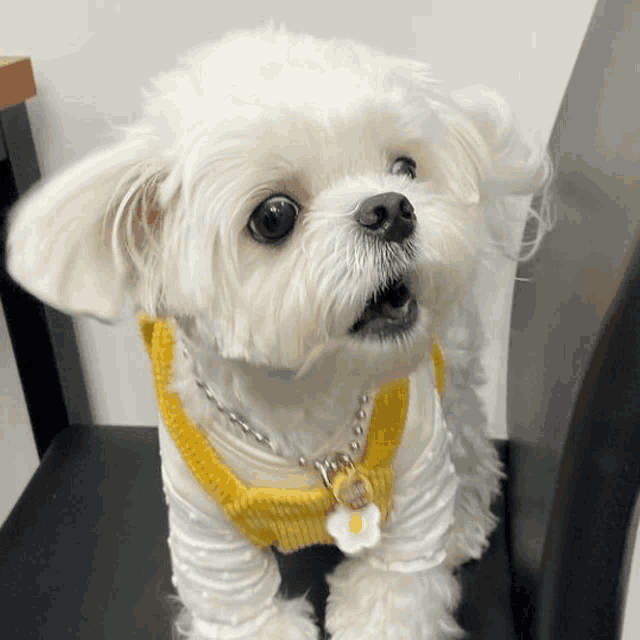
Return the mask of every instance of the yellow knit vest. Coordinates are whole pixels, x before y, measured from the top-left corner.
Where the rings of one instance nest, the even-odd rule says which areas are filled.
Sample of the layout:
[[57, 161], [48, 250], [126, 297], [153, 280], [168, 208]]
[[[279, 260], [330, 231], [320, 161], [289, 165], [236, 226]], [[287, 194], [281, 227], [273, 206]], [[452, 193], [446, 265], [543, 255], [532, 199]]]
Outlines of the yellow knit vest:
[[[231, 469], [222, 462], [202, 431], [185, 413], [178, 395], [170, 390], [174, 339], [169, 325], [165, 320], [152, 318], [138, 313], [138, 325], [152, 364], [155, 393], [164, 425], [180, 453], [187, 467], [201, 488], [218, 502], [231, 522], [250, 542], [261, 548], [276, 546], [283, 552], [289, 552], [313, 544], [330, 544], [334, 542], [324, 525], [327, 516], [337, 504], [333, 493], [325, 487], [303, 490], [248, 486], [237, 477]], [[382, 523], [388, 518], [392, 489], [392, 463], [403, 432], [408, 404], [408, 380], [403, 378], [382, 386], [376, 395], [364, 457], [356, 465], [357, 471], [369, 481], [373, 490], [373, 500], [380, 510]], [[441, 394], [444, 386], [444, 363], [439, 346], [435, 342], [432, 352], [436, 375], [436, 386]]]

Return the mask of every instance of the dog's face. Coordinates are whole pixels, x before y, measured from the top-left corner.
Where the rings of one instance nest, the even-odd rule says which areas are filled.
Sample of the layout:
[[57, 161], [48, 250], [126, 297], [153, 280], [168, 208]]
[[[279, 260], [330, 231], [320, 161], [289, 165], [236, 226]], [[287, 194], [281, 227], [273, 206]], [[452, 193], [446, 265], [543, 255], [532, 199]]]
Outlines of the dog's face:
[[[445, 270], [457, 272], [476, 247], [478, 227], [479, 176], [487, 149], [475, 128], [439, 96], [424, 66], [411, 65], [349, 45], [342, 49], [281, 35], [262, 40], [238, 39], [195, 56], [186, 95], [182, 86], [172, 95], [170, 87], [184, 81], [185, 75], [162, 77], [148, 112], [173, 112], [172, 132], [182, 132], [169, 154], [173, 173], [160, 188], [172, 186], [177, 192], [165, 193], [160, 224], [157, 258], [142, 262], [142, 272], [150, 265], [160, 269], [154, 283], [168, 313], [198, 317], [200, 328], [225, 357], [285, 368], [299, 368], [320, 346], [366, 342], [371, 350], [411, 350], [427, 333], [434, 274]], [[233, 59], [232, 72], [224, 63]]]
[[[84, 269], [84, 282], [75, 287], [69, 273], [71, 246], [58, 258], [49, 250], [50, 261], [65, 263], [46, 278], [49, 301], [66, 309], [111, 314], [125, 285], [138, 306], [152, 315], [177, 315], [225, 358], [297, 371], [326, 348], [364, 349], [384, 357], [423, 350], [432, 323], [443, 313], [480, 249], [488, 244], [488, 225], [495, 232], [502, 222], [487, 219], [491, 179], [499, 165], [495, 146], [507, 125], [503, 104], [492, 97], [464, 108], [439, 93], [426, 65], [377, 53], [359, 45], [330, 43], [267, 30], [258, 34], [234, 36], [191, 55], [180, 68], [157, 79], [147, 98], [144, 119], [128, 131], [125, 142], [77, 167], [66, 191], [58, 189], [59, 210], [76, 216], [76, 234], [60, 222], [58, 242], [90, 238], [71, 270]], [[542, 175], [526, 163], [503, 179], [502, 194], [536, 189]], [[21, 278], [17, 248], [22, 215], [18, 212], [10, 242], [9, 268], [16, 278], [43, 290], [33, 275]], [[82, 185], [91, 192], [93, 205], [102, 209], [88, 221], [72, 211]], [[34, 199], [22, 211], [42, 209], [45, 198]], [[87, 261], [93, 270], [91, 292], [86, 285]]]

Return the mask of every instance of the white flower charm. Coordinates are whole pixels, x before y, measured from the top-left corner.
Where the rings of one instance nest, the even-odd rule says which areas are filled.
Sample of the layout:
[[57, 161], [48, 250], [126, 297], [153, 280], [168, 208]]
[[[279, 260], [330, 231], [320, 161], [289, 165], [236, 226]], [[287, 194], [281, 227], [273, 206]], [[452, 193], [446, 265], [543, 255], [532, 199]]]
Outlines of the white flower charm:
[[328, 532], [336, 541], [338, 547], [346, 554], [355, 554], [366, 548], [374, 547], [380, 540], [380, 521], [381, 517], [380, 510], [374, 503], [370, 503], [365, 508], [354, 511], [339, 504], [334, 512], [329, 515], [326, 522], [326, 528]]

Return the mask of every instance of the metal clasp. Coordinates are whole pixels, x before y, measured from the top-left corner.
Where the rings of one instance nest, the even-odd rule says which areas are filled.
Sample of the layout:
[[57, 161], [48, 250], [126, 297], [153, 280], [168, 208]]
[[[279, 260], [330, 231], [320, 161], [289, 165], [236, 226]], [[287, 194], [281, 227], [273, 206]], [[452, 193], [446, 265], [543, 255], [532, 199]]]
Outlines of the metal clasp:
[[324, 461], [317, 461], [314, 463], [314, 467], [320, 474], [327, 489], [332, 490], [332, 484], [333, 480], [337, 474], [347, 469], [352, 472], [355, 472], [355, 464], [348, 454], [338, 453], [334, 455], [333, 459], [325, 458]]

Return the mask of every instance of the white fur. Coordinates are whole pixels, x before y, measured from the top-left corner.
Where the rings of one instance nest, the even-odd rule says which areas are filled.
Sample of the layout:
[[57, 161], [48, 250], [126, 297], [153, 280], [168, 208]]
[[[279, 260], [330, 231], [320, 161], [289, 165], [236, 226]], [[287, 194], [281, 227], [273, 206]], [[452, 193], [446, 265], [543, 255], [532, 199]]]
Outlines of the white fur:
[[[361, 390], [403, 375], [411, 375], [411, 413], [394, 467], [399, 489], [405, 486], [405, 506], [410, 504], [432, 433], [432, 383], [428, 365], [428, 340], [435, 334], [445, 347], [448, 381], [443, 401], [457, 482], [453, 522], [445, 534], [446, 557], [437, 567], [421, 569], [417, 550], [408, 573], [360, 555], [345, 562], [332, 577], [327, 624], [335, 640], [451, 638], [460, 633], [452, 617], [460, 596], [453, 569], [467, 559], [479, 557], [495, 524], [490, 508], [501, 472], [495, 451], [484, 436], [484, 418], [474, 389], [483, 382], [476, 355], [483, 337], [474, 306], [473, 274], [488, 253], [509, 249], [509, 199], [526, 198], [546, 186], [550, 171], [546, 155], [522, 142], [504, 100], [480, 86], [449, 96], [442, 95], [425, 64], [384, 54], [350, 42], [326, 42], [270, 28], [234, 35], [186, 55], [177, 69], [155, 79], [146, 96], [143, 119], [123, 131], [122, 140], [78, 162], [35, 189], [13, 211], [8, 241], [8, 270], [30, 292], [65, 312], [115, 319], [126, 294], [147, 314], [175, 319], [178, 338], [188, 346], [204, 378], [224, 404], [243, 414], [253, 427], [270, 436], [281, 455], [313, 454], [331, 438], [349, 438], [345, 430]], [[175, 581], [187, 611], [178, 625], [190, 638], [315, 638], [316, 631], [304, 600], [283, 604], [275, 594], [279, 583], [274, 559], [242, 539], [195, 483], [161, 427], [163, 466], [169, 508]], [[407, 273], [419, 306], [418, 323], [400, 339], [356, 339], [346, 334], [373, 294], [398, 275]], [[403, 244], [370, 242], [353, 216], [365, 199], [386, 192], [401, 193], [412, 203], [417, 219], [415, 235]], [[302, 206], [293, 234], [278, 248], [257, 243], [245, 229], [252, 211], [269, 194], [285, 192]], [[191, 417], [212, 434], [233, 433], [233, 426], [221, 421], [194, 382], [193, 364], [177, 351], [174, 385]], [[397, 507], [383, 548], [398, 551], [399, 541], [422, 535], [410, 506]], [[417, 163], [417, 180], [390, 174], [390, 166], [398, 156], [411, 156]], [[263, 471], [238, 454], [234, 469], [253, 480]], [[549, 219], [543, 214], [533, 251]]]

